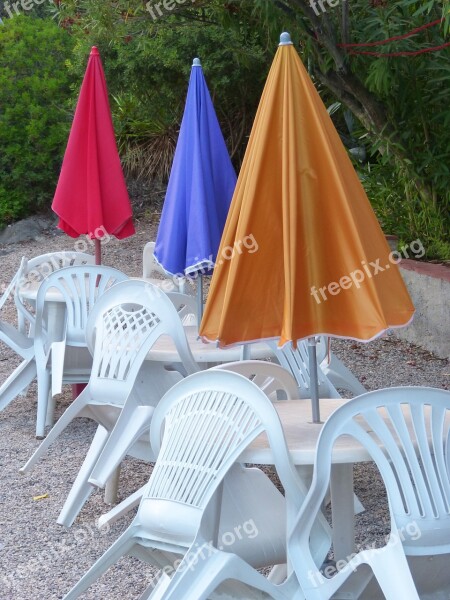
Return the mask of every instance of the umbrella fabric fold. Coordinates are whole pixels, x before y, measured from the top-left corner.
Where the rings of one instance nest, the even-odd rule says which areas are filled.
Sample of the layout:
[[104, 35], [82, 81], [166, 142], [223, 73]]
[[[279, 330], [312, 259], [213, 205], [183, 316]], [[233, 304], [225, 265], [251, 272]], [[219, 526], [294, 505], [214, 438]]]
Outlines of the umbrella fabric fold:
[[93, 46], [89, 59], [81, 89], [57, 187], [52, 206], [53, 211], [59, 216], [58, 227], [74, 238], [86, 233], [90, 238], [101, 238], [107, 233], [120, 239], [133, 235], [135, 231], [132, 219], [132, 211], [119, 157], [113, 127], [105, 78], [98, 50]]
[[192, 275], [198, 272], [206, 273], [214, 267], [219, 245], [236, 181], [236, 176], [230, 159], [199, 60], [195, 59], [191, 72], [185, 106], [155, 246], [155, 258], [170, 275]]
[[[414, 309], [397, 266], [359, 179], [327, 111], [292, 44], [288, 43], [279, 46], [265, 85], [232, 201], [218, 254], [228, 247], [236, 248], [241, 241], [241, 250], [216, 265], [200, 330], [201, 335], [210, 340], [218, 340], [221, 346], [263, 339], [279, 338], [281, 344], [321, 334], [369, 341], [391, 327], [405, 326], [411, 319]], [[250, 237], [254, 240], [252, 252], [248, 251], [242, 243]]]

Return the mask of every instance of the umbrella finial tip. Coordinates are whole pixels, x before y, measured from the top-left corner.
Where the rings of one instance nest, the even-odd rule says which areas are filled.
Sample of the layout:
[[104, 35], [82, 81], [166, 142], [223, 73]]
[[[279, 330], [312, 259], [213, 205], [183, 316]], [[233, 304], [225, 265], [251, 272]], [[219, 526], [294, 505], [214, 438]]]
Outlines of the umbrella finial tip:
[[90, 54], [93, 55], [99, 55], [99, 52], [96, 46], [92, 46]]
[[291, 37], [289, 33], [287, 32], [283, 32], [280, 36], [280, 41], [279, 45], [292, 45]]
[[194, 57], [193, 62], [192, 66], [194, 67], [195, 66], [201, 66], [201, 62], [199, 58], [195, 58]]

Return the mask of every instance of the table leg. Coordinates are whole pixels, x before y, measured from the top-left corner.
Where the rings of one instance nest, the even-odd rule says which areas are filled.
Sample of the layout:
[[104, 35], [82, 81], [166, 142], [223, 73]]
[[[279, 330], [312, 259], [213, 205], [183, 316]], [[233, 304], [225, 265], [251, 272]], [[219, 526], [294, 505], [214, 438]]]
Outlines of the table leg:
[[355, 537], [354, 532], [354, 508], [353, 485], [353, 464], [333, 464], [331, 472], [331, 505], [332, 509], [333, 537], [334, 556], [336, 561], [350, 557], [354, 551], [355, 546], [354, 541]]
[[56, 400], [54, 396], [50, 393], [49, 395], [47, 409], [46, 421], [45, 423], [46, 427], [52, 427], [54, 423], [54, 415], [56, 404]]
[[120, 474], [120, 464], [115, 470], [110, 478], [107, 482], [105, 487], [104, 498], [104, 502], [111, 505], [116, 503], [117, 499], [117, 494], [119, 482]]

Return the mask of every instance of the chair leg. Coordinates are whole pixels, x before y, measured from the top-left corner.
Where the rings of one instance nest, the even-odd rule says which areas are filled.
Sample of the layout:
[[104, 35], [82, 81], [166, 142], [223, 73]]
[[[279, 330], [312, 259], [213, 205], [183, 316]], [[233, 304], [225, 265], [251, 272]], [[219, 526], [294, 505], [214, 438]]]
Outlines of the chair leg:
[[104, 487], [112, 474], [114, 469], [118, 467], [130, 448], [149, 428], [150, 423], [154, 410], [154, 406], [149, 406], [139, 405], [134, 398], [129, 397], [126, 401], [100, 457], [92, 472], [89, 482], [99, 487]]
[[94, 564], [69, 592], [64, 598], [64, 600], [75, 600], [111, 566], [117, 562], [121, 557], [129, 553], [136, 543], [134, 536], [136, 529], [132, 524], [119, 538]]
[[75, 480], [58, 518], [57, 523], [66, 527], [70, 527], [85, 503], [95, 488], [88, 482], [89, 476], [109, 436], [109, 432], [103, 426], [99, 425], [88, 452]]
[[198, 600], [207, 600], [216, 589], [228, 579], [236, 581], [266, 593], [269, 598], [285, 600], [289, 597], [283, 590], [282, 586], [278, 587], [236, 555], [229, 553], [217, 551], [211, 556], [204, 558], [200, 557], [194, 565], [190, 560], [189, 550], [186, 555], [186, 563], [184, 560], [179, 566], [164, 594], [164, 600], [184, 600], [189, 597]]
[[128, 512], [138, 505], [140, 502], [147, 484], [139, 488], [139, 489], [124, 500], [109, 511], [99, 517], [97, 524], [98, 528], [101, 528], [107, 525], [111, 525]]
[[54, 416], [56, 405], [56, 399], [50, 392], [48, 400], [46, 417], [45, 424], [46, 427], [52, 427], [54, 423]]
[[325, 360], [321, 365], [321, 366], [325, 374], [335, 386], [349, 391], [355, 395], [359, 395], [368, 391], [342, 362], [342, 361], [332, 354], [330, 363], [328, 365]]
[[371, 568], [383, 593], [384, 597], [388, 600], [398, 600], [398, 598], [406, 598], [409, 600], [420, 600], [416, 587], [413, 580], [409, 566], [400, 541], [397, 540], [376, 552], [369, 562]]
[[38, 374], [38, 401], [37, 408], [36, 431], [36, 439], [42, 439], [45, 437], [45, 426], [47, 414], [49, 394], [50, 394], [50, 373], [46, 368]]
[[141, 595], [138, 600], [164, 600], [167, 587], [170, 585], [170, 577], [162, 571], [152, 580], [152, 582]]
[[112, 473], [105, 486], [104, 499], [105, 504], [112, 505], [117, 502], [117, 495], [119, 484], [121, 467], [120, 463]]
[[36, 365], [34, 358], [23, 361], [4, 382], [0, 388], [0, 411], [7, 407], [11, 401], [30, 385], [31, 382], [35, 379], [37, 374], [36, 369]]
[[61, 342], [53, 342], [52, 345], [51, 357], [52, 373], [52, 379], [51, 377], [52, 385], [52, 396], [61, 393], [62, 389], [62, 385], [64, 368], [65, 352], [66, 346], [66, 342], [65, 340]]
[[47, 450], [50, 446], [62, 432], [76, 417], [81, 416], [82, 411], [86, 407], [89, 397], [87, 393], [82, 394], [76, 398], [63, 414], [55, 425], [50, 431], [46, 437], [27, 462], [19, 471], [19, 472], [23, 474], [29, 471], [33, 466]]

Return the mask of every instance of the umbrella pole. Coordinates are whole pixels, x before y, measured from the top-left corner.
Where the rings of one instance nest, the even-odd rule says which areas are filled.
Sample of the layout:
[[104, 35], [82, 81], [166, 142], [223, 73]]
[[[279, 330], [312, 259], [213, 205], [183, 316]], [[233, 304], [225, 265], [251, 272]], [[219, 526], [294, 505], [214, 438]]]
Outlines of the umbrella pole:
[[308, 350], [309, 362], [310, 380], [312, 415], [313, 423], [320, 423], [320, 409], [319, 404], [318, 381], [317, 361], [316, 354], [316, 342], [315, 337], [310, 337], [308, 340]]
[[198, 314], [198, 325], [200, 325], [201, 319], [202, 321], [203, 311], [203, 277], [202, 273], [199, 273], [197, 279], [197, 292]]
[[101, 265], [101, 240], [97, 238], [95, 238], [95, 264], [97, 265]]
[[248, 360], [251, 358], [250, 345], [248, 344], [243, 344], [241, 347], [241, 351], [240, 360], [243, 361]]

